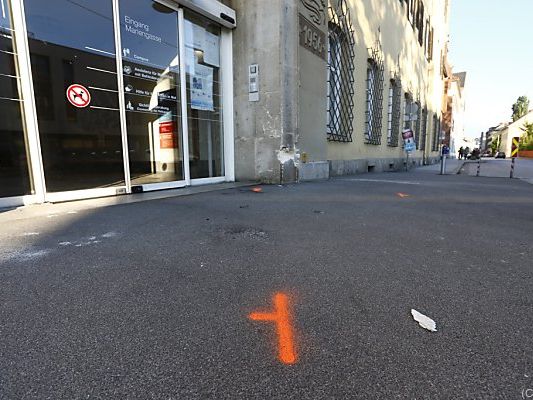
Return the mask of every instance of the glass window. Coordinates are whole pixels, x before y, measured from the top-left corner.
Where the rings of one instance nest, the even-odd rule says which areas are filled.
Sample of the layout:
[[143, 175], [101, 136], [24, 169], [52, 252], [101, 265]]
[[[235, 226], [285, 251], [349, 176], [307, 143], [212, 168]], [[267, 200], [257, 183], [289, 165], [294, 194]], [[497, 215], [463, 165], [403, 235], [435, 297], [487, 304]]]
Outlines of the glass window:
[[24, 104], [20, 89], [20, 79], [16, 59], [17, 50], [14, 43], [14, 32], [12, 22], [10, 4], [10, 0], [1, 0], [0, 17], [0, 197], [7, 197], [31, 194], [33, 190], [29, 172], [30, 168], [27, 150], [27, 143], [23, 118], [23, 108]]
[[181, 116], [178, 37], [178, 12], [154, 1], [140, 0], [121, 0], [120, 10], [123, 68], [130, 168], [132, 184], [157, 183], [184, 180], [181, 133], [182, 129]]
[[120, 185], [124, 185], [124, 174], [118, 98], [112, 5], [111, 0], [25, 0], [25, 8], [31, 61], [46, 185], [48, 192], [76, 190]]
[[224, 176], [224, 150], [223, 139], [221, 77], [220, 64], [220, 49], [221, 31], [220, 26], [213, 22], [185, 9], [185, 43], [187, 79], [187, 99], [190, 175], [192, 179]]

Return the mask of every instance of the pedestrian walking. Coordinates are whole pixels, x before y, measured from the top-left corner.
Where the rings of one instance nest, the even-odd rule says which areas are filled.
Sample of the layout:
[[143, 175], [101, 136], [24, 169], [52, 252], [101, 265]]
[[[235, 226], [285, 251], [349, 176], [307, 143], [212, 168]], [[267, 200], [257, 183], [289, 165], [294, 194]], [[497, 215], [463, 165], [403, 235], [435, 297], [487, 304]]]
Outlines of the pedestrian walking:
[[460, 161], [463, 157], [464, 148], [461, 146], [458, 152], [458, 155]]

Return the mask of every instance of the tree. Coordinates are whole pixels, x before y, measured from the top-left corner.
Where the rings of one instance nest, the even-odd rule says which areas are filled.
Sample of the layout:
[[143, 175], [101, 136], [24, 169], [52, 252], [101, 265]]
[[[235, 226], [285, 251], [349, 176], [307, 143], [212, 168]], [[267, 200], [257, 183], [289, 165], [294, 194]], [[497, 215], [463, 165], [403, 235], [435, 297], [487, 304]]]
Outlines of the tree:
[[524, 123], [524, 127], [521, 128], [521, 130], [525, 132], [525, 138], [528, 140], [533, 140], [533, 123], [526, 123], [528, 122]]
[[520, 143], [520, 150], [533, 150], [533, 123], [525, 123], [523, 127], [519, 128], [525, 133], [521, 138]]
[[491, 145], [491, 149], [493, 154], [495, 154], [500, 148], [501, 139], [500, 135], [493, 137], [493, 139]]
[[512, 110], [513, 111], [512, 118], [513, 122], [517, 121], [519, 119], [525, 115], [526, 115], [529, 109], [529, 99], [525, 96], [520, 96], [514, 104], [513, 103]]

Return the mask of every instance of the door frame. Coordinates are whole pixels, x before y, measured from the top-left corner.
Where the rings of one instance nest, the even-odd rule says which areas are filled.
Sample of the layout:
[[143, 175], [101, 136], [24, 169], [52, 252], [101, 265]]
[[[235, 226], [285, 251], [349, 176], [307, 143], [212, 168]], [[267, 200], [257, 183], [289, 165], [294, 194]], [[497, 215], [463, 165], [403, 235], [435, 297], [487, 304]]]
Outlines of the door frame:
[[[34, 194], [0, 199], [0, 206], [7, 204], [25, 204], [68, 201], [126, 194], [131, 194], [133, 190], [132, 186], [142, 186], [142, 191], [148, 191], [179, 188], [183, 187], [224, 182], [231, 182], [235, 180], [233, 94], [233, 66], [232, 31], [227, 24], [221, 24], [221, 40], [220, 47], [222, 87], [222, 112], [224, 167], [224, 176], [194, 179], [190, 178], [187, 100], [184, 31], [184, 5], [182, 0], [153, 0], [177, 11], [178, 15], [178, 48], [180, 59], [180, 86], [182, 123], [181, 128], [184, 180], [136, 185], [132, 185], [129, 160], [124, 83], [122, 71], [122, 44], [120, 26], [120, 0], [112, 0], [115, 51], [119, 106], [120, 130], [122, 145], [124, 172], [124, 184], [110, 187], [58, 192], [48, 192], [46, 188], [45, 172], [43, 163], [34, 89], [26, 22], [24, 0], [11, 0], [15, 43], [17, 47], [17, 61], [19, 65], [21, 88], [24, 105], [24, 112], [31, 169], [30, 173], [34, 188]], [[233, 10], [215, 0], [203, 0], [204, 5], [212, 9], [222, 8], [233, 12], [231, 16], [235, 16]], [[220, 24], [210, 13], [207, 9], [202, 15]]]

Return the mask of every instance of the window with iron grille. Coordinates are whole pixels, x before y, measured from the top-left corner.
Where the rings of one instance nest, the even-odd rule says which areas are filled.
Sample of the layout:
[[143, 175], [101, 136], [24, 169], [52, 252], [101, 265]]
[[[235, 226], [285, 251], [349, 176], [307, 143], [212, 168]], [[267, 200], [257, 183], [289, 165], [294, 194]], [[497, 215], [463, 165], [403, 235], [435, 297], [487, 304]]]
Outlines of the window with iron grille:
[[327, 73], [328, 79], [327, 100], [327, 137], [329, 141], [352, 142], [353, 120], [354, 68], [354, 42], [354, 32], [345, 0], [330, 1], [328, 11], [328, 68]]
[[383, 57], [380, 45], [378, 41], [377, 47], [371, 50], [371, 58], [368, 59], [366, 90], [366, 101], [367, 105], [366, 112], [366, 116], [365, 143], [370, 144], [377, 145], [381, 144], [381, 138], [383, 106], [383, 92], [384, 74]]
[[427, 132], [428, 112], [427, 107], [424, 107], [421, 118], [421, 132], [420, 143], [419, 148], [424, 151], [426, 146], [427, 136]]
[[413, 104], [415, 104], [414, 110], [415, 116], [414, 131], [414, 135], [416, 147], [417, 150], [421, 148], [420, 146], [421, 130], [421, 105], [419, 101]]
[[411, 94], [409, 93], [405, 93], [404, 108], [404, 119], [403, 117], [404, 124], [403, 129], [413, 129], [413, 125], [412, 123], [414, 119], [413, 116], [413, 109], [415, 108], [413, 105], [413, 98]]
[[427, 55], [426, 55], [428, 62], [431, 62], [433, 59], [433, 47], [434, 33], [434, 29], [432, 28], [431, 27], [428, 31], [428, 40]]
[[402, 90], [401, 86], [401, 82], [399, 78], [394, 78], [396, 79], [391, 79], [389, 88], [388, 111], [388, 118], [387, 141], [389, 146], [396, 147], [398, 146], [399, 135], [400, 127], [401, 105]]
[[408, 18], [414, 29], [415, 25], [416, 21], [415, 22], [417, 10], [417, 0], [410, 0], [408, 3], [409, 7], [408, 12]]
[[419, 2], [417, 17], [418, 38], [419, 44], [422, 46], [424, 42], [424, 6], [422, 2]]
[[438, 151], [439, 146], [440, 126], [440, 122], [436, 114], [435, 114], [433, 118], [433, 130], [432, 151]]

